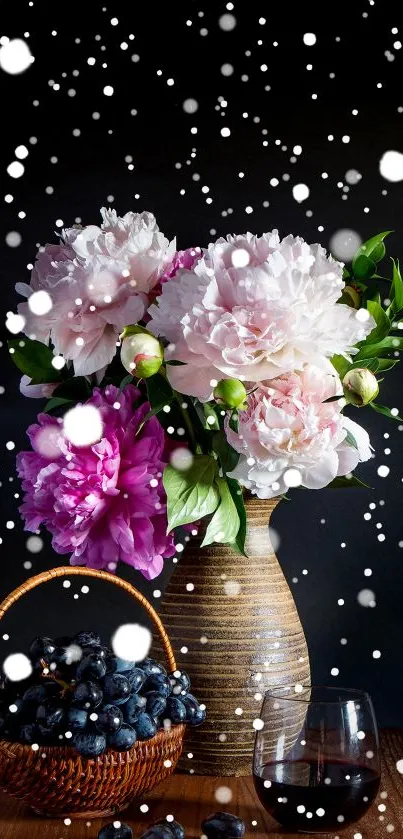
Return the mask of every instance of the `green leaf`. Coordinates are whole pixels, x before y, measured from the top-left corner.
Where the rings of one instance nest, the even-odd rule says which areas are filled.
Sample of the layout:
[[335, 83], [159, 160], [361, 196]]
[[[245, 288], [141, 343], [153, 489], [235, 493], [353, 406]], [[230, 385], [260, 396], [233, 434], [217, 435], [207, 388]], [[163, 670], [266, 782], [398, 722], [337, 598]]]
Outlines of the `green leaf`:
[[360, 361], [355, 361], [349, 366], [349, 370], [360, 368], [370, 369], [369, 370], [375, 373], [379, 368], [380, 364], [380, 360], [376, 358], [371, 358], [367, 359], [363, 359]]
[[367, 308], [369, 312], [375, 320], [376, 325], [362, 344], [368, 345], [370, 344], [379, 342], [389, 334], [391, 327], [391, 323], [385, 311], [379, 303], [373, 300], [367, 300]]
[[380, 356], [388, 353], [392, 350], [396, 350], [399, 351], [403, 349], [403, 338], [389, 335], [377, 343], [367, 344], [366, 342], [362, 344], [356, 356], [354, 357], [356, 362], [362, 359]]
[[379, 279], [385, 282], [391, 283], [391, 279], [387, 277], [375, 273], [371, 279]]
[[351, 431], [347, 430], [346, 436], [343, 442], [345, 442], [349, 445], [357, 449], [358, 449], [358, 445], [356, 440]]
[[384, 239], [393, 231], [389, 231], [385, 231], [378, 234], [363, 243], [357, 251], [352, 261], [352, 265], [355, 275], [356, 273], [355, 266], [361, 255], [363, 255], [370, 259], [375, 263], [379, 262], [385, 255]]
[[64, 381], [56, 387], [52, 394], [52, 398], [63, 398], [69, 401], [86, 401], [90, 396], [92, 392], [91, 386], [87, 379], [83, 376], [72, 377]]
[[216, 510], [219, 499], [219, 493], [215, 481], [217, 473], [217, 460], [207, 455], [195, 455], [191, 467], [185, 471], [180, 471], [169, 465], [164, 469], [163, 482], [167, 497], [168, 523], [168, 532], [181, 525], [191, 523], [212, 513]]
[[240, 522], [237, 510], [226, 480], [222, 478], [216, 478], [216, 483], [218, 487], [220, 498], [220, 502], [207, 528], [201, 547], [206, 546], [214, 542], [223, 543], [231, 543], [235, 541], [239, 530]]
[[391, 419], [397, 420], [402, 422], [403, 420], [399, 415], [395, 415], [391, 413], [391, 409], [385, 406], [379, 404], [379, 403], [372, 402], [368, 405], [377, 412]]
[[378, 361], [379, 366], [378, 367], [378, 371], [383, 372], [381, 371], [386, 371], [393, 368], [393, 367], [399, 363], [399, 359], [391, 359], [387, 358], [383, 359], [382, 358], [378, 359]]
[[327, 488], [345, 488], [358, 487], [370, 489], [369, 485], [366, 484], [354, 475], [352, 475], [351, 478], [343, 477], [338, 477], [333, 480], [330, 484], [328, 484]]
[[344, 281], [350, 277], [350, 273], [346, 266], [343, 266], [343, 272], [342, 277]]
[[392, 283], [389, 295], [391, 300], [391, 302], [387, 310], [388, 317], [391, 317], [403, 309], [403, 280], [401, 276], [399, 262], [392, 259], [393, 267]]
[[350, 366], [350, 362], [341, 355], [335, 355], [331, 358], [331, 362], [337, 372], [342, 379]]
[[52, 397], [46, 404], [43, 410], [45, 414], [46, 413], [50, 413], [60, 407], [69, 405], [73, 406], [74, 404], [73, 400], [67, 398], [57, 397]]
[[216, 430], [220, 427], [216, 413], [213, 407], [208, 403], [204, 403], [203, 408], [205, 419], [205, 428], [209, 430]]
[[343, 393], [336, 395], [323, 400], [323, 404], [334, 402], [340, 400], [342, 397], [343, 399]]
[[229, 427], [236, 433], [238, 433], [238, 423], [239, 425], [238, 419], [239, 421], [238, 412], [234, 410], [231, 415], [229, 421]]
[[228, 487], [236, 507], [240, 523], [237, 535], [233, 544], [233, 547], [237, 549], [240, 553], [246, 556], [245, 550], [246, 524], [247, 520], [242, 491], [238, 481], [231, 478], [227, 478]]
[[381, 305], [381, 296], [379, 290], [369, 292], [366, 296], [366, 301], [372, 301], [376, 302], [380, 307]]
[[224, 430], [222, 430], [213, 435], [212, 443], [213, 451], [218, 455], [220, 463], [224, 473], [232, 471], [236, 466], [239, 460], [240, 455], [232, 447], [227, 440]]
[[360, 279], [367, 279], [371, 278], [374, 273], [376, 269], [376, 263], [371, 259], [363, 253], [359, 253], [355, 258], [354, 256], [353, 265], [354, 275]]
[[51, 349], [44, 344], [38, 341], [25, 338], [10, 339], [8, 342], [11, 358], [21, 372], [29, 377], [37, 383], [47, 383], [59, 381], [65, 377], [65, 369], [57, 370], [53, 367], [52, 362], [54, 355]]
[[119, 386], [119, 393], [121, 393], [126, 386], [127, 385], [133, 383], [133, 376], [132, 374], [128, 374], [120, 381]]
[[158, 373], [146, 380], [147, 394], [150, 405], [155, 414], [162, 410], [165, 405], [169, 405], [172, 401], [174, 397], [174, 392], [171, 386], [165, 377], [160, 373]]

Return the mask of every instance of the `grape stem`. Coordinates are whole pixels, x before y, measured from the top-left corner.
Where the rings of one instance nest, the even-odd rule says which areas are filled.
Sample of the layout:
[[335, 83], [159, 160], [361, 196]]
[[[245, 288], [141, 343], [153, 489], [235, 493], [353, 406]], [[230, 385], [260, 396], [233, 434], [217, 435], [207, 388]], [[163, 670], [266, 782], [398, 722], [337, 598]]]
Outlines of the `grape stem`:
[[[57, 683], [62, 687], [63, 691], [62, 695], [64, 696], [73, 690], [73, 685], [68, 683], [63, 680], [57, 678], [49, 669], [47, 662], [43, 658], [40, 661], [42, 667], [42, 671], [41, 676], [47, 680], [51, 680]], [[45, 672], [46, 669], [49, 672]]]

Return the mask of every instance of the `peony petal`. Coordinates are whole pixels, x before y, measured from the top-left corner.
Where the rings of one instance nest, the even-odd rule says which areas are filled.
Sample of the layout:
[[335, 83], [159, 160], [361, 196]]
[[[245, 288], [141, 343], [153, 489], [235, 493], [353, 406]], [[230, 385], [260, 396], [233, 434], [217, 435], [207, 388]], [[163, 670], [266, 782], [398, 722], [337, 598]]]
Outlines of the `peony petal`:
[[19, 387], [21, 394], [27, 397], [34, 398], [48, 399], [52, 396], [53, 390], [57, 387], [58, 383], [48, 383], [33, 385], [31, 383], [31, 378], [25, 375], [24, 374], [21, 378]]
[[352, 434], [357, 444], [359, 456], [359, 460], [362, 462], [369, 460], [372, 456], [373, 449], [371, 445], [369, 435], [360, 425], [353, 421], [348, 416], [343, 416], [343, 427]]
[[172, 387], [181, 393], [197, 397], [200, 401], [205, 402], [212, 399], [213, 393], [212, 381], [223, 377], [217, 374], [217, 369], [211, 366], [194, 368], [190, 363], [178, 366], [167, 365], [167, 372], [168, 379]]
[[301, 469], [301, 481], [302, 485], [310, 489], [318, 489], [323, 488], [329, 484], [334, 479], [338, 473], [338, 457], [336, 451], [332, 450], [325, 453], [318, 464], [308, 469]]

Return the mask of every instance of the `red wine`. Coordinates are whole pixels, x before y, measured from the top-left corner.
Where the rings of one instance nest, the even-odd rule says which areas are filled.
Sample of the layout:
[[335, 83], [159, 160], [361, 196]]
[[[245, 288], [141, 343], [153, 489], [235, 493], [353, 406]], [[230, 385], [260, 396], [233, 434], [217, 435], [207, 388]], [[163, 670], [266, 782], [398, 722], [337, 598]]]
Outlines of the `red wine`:
[[293, 830], [312, 832], [322, 832], [340, 829], [360, 819], [372, 803], [377, 793], [380, 782], [380, 775], [369, 767], [340, 761], [321, 762], [300, 761], [283, 761], [263, 765], [254, 776], [255, 787], [260, 800], [265, 809], [282, 825]]

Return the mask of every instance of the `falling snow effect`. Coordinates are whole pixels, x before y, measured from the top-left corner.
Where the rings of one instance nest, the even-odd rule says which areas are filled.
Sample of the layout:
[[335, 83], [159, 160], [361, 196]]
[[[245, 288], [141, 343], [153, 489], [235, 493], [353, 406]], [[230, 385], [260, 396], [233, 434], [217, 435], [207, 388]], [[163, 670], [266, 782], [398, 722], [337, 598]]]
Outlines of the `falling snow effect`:
[[[291, 32], [257, 13], [248, 12], [248, 33], [241, 8], [225, 6], [199, 18], [197, 10], [173, 17], [171, 35], [199, 59], [198, 69], [215, 50], [214, 67], [202, 87], [189, 59], [172, 60], [171, 47], [151, 50], [151, 38], [124, 15], [101, 14], [95, 28], [83, 35], [73, 25], [65, 37], [56, 22], [41, 34], [41, 49], [33, 48], [39, 5], [21, 12], [21, 30], [4, 22], [0, 50], [1, 87], [19, 83], [17, 126], [3, 153], [3, 243], [9, 267], [3, 272], [5, 340], [21, 336], [25, 320], [14, 311], [13, 282], [28, 280], [36, 243], [44, 244], [53, 229], [60, 234], [64, 226], [90, 222], [102, 201], [112, 206], [128, 201], [127, 209], [153, 209], [158, 200], [146, 172], [154, 150], [141, 148], [139, 137], [166, 137], [164, 201], [161, 221], [177, 216], [178, 245], [189, 245], [196, 229], [203, 242], [236, 230], [280, 228], [330, 247], [334, 258], [347, 262], [364, 239], [381, 228], [380, 218], [401, 237], [398, 191], [403, 179], [403, 146], [401, 140], [403, 101], [400, 91], [389, 93], [392, 80], [401, 78], [403, 53], [394, 10], [385, 4], [383, 32], [371, 21], [373, 3], [351, 11], [351, 20], [329, 20], [325, 37], [311, 20]], [[282, 566], [297, 598], [313, 598], [313, 611], [319, 610], [330, 632], [323, 677], [343, 682], [348, 658], [367, 658], [368, 685], [393, 666], [391, 643], [382, 640], [393, 635], [394, 624], [383, 624], [381, 610], [389, 606], [382, 593], [384, 586], [401, 588], [403, 531], [395, 515], [402, 488], [401, 436], [403, 428], [373, 414], [375, 457], [360, 474], [370, 490], [349, 490], [346, 497], [303, 500], [304, 520], [297, 519], [307, 545], [300, 558], [293, 538], [293, 504], [299, 500], [298, 475], [290, 475], [290, 502], [270, 530], [273, 547], [280, 552]], [[3, 563], [14, 563], [14, 542], [19, 537], [20, 555], [15, 562], [26, 577], [34, 572], [22, 563], [31, 561], [38, 572], [51, 555], [40, 535], [23, 535], [17, 509], [21, 502], [14, 467], [15, 452], [6, 446], [26, 424], [20, 401], [11, 418], [4, 416], [1, 490], [5, 505], [0, 534]], [[361, 81], [342, 81], [346, 50], [352, 48], [349, 29], [365, 42], [370, 25], [376, 33], [376, 49], [355, 58]], [[99, 440], [102, 430], [96, 417], [85, 423], [79, 418], [70, 427], [65, 419], [64, 431], [80, 446]], [[1, 407], [18, 392], [17, 376], [5, 373], [8, 363], [3, 346], [0, 387]], [[293, 50], [292, 98], [302, 106], [288, 122], [284, 62]], [[82, 189], [82, 174], [94, 165], [93, 175], [84, 206], [66, 199], [66, 182], [77, 197]], [[174, 468], [188, 469], [192, 455], [180, 445], [170, 456]], [[56, 438], [45, 434], [39, 443], [50, 458], [58, 454]], [[388, 404], [396, 404], [401, 416], [399, 368], [392, 373], [395, 389]], [[238, 580], [223, 581], [223, 593], [230, 598], [240, 594]], [[343, 109], [336, 114], [332, 104], [336, 84], [343, 92]], [[240, 249], [233, 256], [234, 267], [248, 267], [248, 255]], [[32, 294], [30, 308], [50, 305]], [[52, 113], [56, 126], [50, 133], [44, 114]], [[374, 113], [377, 125], [390, 125], [373, 137]], [[66, 363], [59, 355], [52, 366], [61, 371]], [[365, 158], [369, 135], [374, 159]], [[31, 207], [25, 198], [33, 178]], [[98, 166], [96, 145], [102, 152], [102, 167]], [[357, 639], [348, 629], [355, 620]], [[150, 93], [143, 93], [145, 72]], [[33, 84], [32, 95], [25, 95], [26, 86]], [[370, 618], [370, 637], [363, 621]], [[199, 634], [208, 639], [208, 625]], [[271, 96], [280, 104], [273, 110]]]

